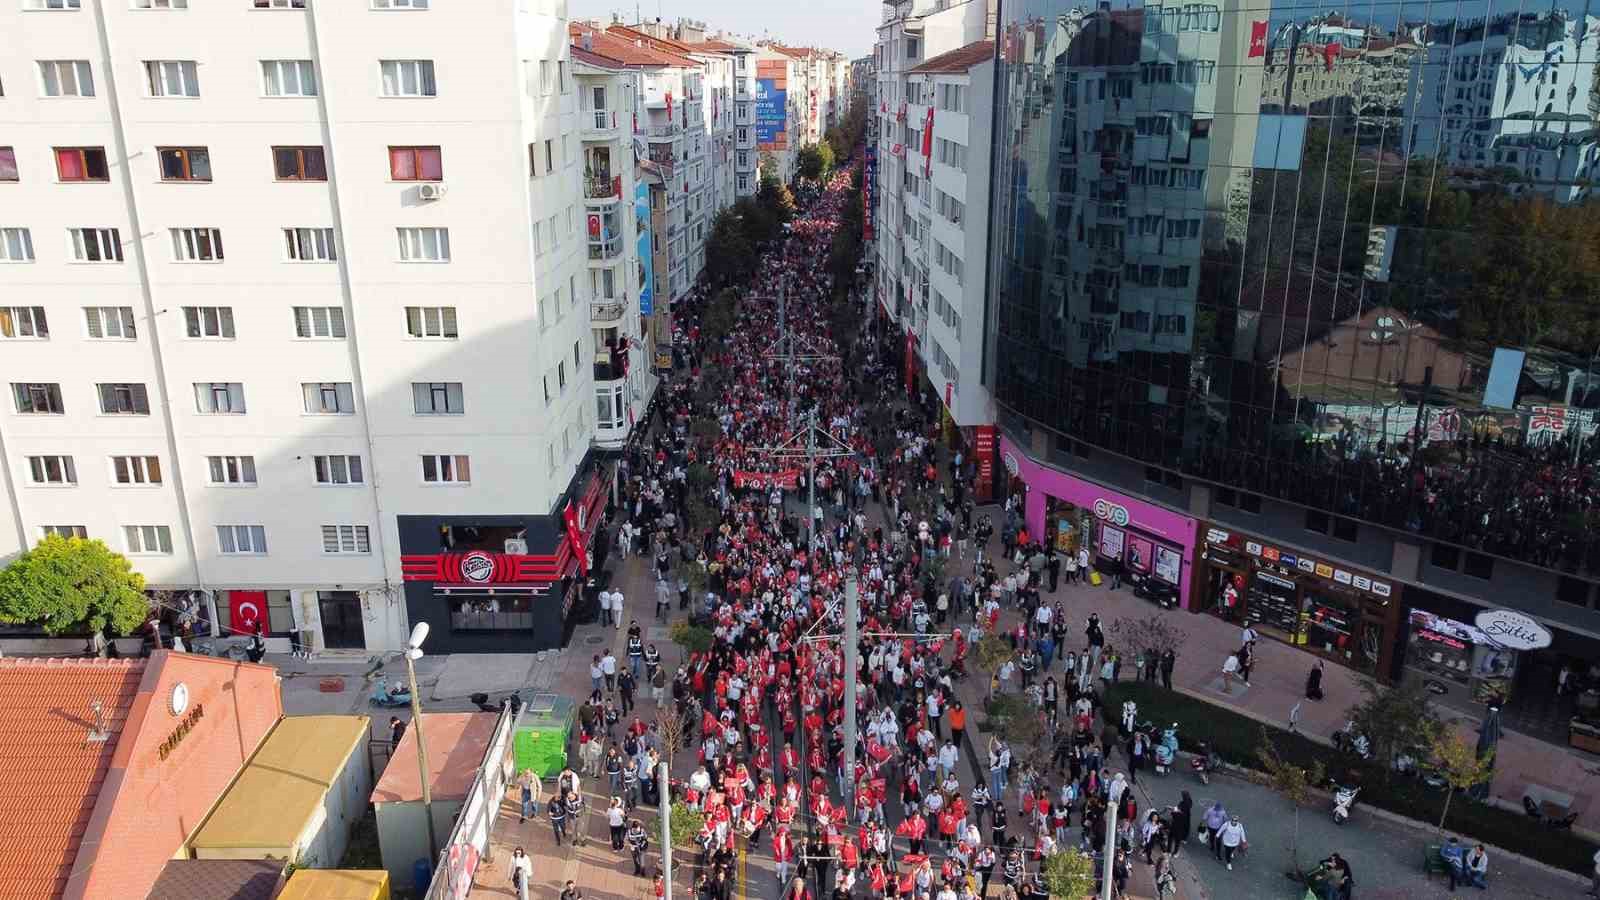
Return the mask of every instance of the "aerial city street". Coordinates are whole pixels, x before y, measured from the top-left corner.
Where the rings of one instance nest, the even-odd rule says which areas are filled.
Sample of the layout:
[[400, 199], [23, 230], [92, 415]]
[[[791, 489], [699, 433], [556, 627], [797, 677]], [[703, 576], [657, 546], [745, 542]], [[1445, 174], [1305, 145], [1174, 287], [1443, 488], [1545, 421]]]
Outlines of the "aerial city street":
[[827, 0], [795, 5], [682, 0], [650, 10], [568, 0], [9, 0], [0, 19], [0, 382], [0, 894], [18, 900], [1303, 900], [1600, 897], [1600, 13], [1572, 5], [1377, 3], [1357, 8], [1139, 0]]

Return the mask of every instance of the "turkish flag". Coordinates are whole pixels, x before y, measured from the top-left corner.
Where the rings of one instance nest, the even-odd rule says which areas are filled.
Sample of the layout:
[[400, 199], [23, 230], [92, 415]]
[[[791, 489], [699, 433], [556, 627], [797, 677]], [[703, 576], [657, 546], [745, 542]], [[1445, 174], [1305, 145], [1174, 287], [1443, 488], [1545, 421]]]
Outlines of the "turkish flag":
[[1268, 21], [1252, 21], [1250, 44], [1247, 57], [1252, 58], [1265, 56]]
[[258, 624], [264, 624], [267, 606], [265, 591], [248, 591], [234, 590], [229, 592], [230, 602], [230, 615], [229, 628], [234, 634], [253, 635]]
[[587, 577], [588, 563], [584, 545], [583, 537], [578, 525], [576, 508], [570, 499], [562, 511], [567, 536], [573, 556], [577, 560], [580, 576]]
[[1340, 53], [1342, 47], [1337, 43], [1330, 43], [1323, 46], [1323, 54], [1325, 67], [1325, 71], [1332, 72], [1334, 64]]

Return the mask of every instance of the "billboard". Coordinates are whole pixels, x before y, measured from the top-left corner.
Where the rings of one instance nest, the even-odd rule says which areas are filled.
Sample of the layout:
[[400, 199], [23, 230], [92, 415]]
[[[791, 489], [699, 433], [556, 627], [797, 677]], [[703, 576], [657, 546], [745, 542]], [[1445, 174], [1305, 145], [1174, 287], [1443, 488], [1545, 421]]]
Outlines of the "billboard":
[[863, 165], [862, 194], [863, 212], [863, 239], [870, 242], [874, 236], [874, 202], [875, 182], [877, 171], [877, 152], [875, 144], [869, 144], [865, 150]]
[[651, 218], [648, 185], [642, 181], [636, 184], [635, 205], [637, 244], [637, 256], [640, 269], [639, 307], [641, 316], [650, 317], [653, 312], [653, 283], [652, 244], [650, 228]]
[[787, 62], [783, 60], [758, 60], [756, 64], [755, 117], [755, 138], [758, 151], [787, 149], [786, 118], [787, 90]]

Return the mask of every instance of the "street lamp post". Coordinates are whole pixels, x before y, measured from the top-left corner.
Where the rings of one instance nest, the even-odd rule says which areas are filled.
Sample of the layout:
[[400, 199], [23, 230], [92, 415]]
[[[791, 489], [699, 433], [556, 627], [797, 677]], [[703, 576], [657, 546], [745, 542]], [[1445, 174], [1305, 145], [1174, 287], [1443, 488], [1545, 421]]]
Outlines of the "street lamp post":
[[1101, 897], [1110, 899], [1113, 895], [1114, 881], [1114, 862], [1116, 850], [1116, 820], [1121, 797], [1127, 786], [1120, 774], [1109, 784], [1109, 801], [1106, 818], [1106, 831], [1102, 869], [1103, 885]]
[[427, 826], [427, 830], [430, 866], [437, 863], [438, 849], [434, 824], [427, 752], [423, 732], [419, 695], [414, 662], [423, 656], [421, 646], [430, 631], [427, 622], [419, 622], [413, 629], [404, 652], [410, 691], [410, 702], [413, 720], [411, 726], [417, 740], [419, 772], [422, 798]]

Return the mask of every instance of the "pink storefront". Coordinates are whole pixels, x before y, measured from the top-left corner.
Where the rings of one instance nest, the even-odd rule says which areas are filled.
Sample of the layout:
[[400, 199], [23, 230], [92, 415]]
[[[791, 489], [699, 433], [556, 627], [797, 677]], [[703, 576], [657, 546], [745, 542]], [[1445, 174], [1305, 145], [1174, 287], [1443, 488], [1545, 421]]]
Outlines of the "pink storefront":
[[1076, 552], [1081, 546], [1089, 549], [1091, 557], [1104, 568], [1119, 566], [1124, 570], [1152, 576], [1178, 588], [1181, 608], [1190, 609], [1190, 579], [1198, 521], [1154, 504], [1132, 498], [1098, 484], [1036, 463], [1002, 434], [1000, 446], [1004, 467], [1010, 476], [1023, 482], [1028, 488], [1024, 512], [1026, 528], [1035, 539], [1052, 541], [1059, 552]]

